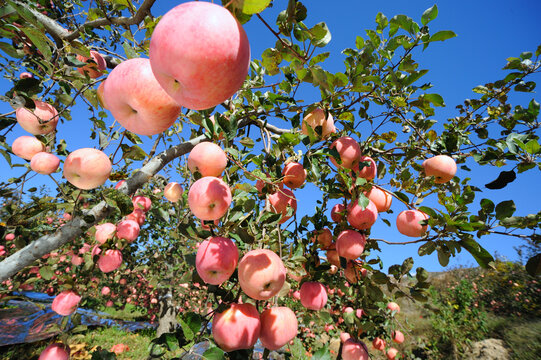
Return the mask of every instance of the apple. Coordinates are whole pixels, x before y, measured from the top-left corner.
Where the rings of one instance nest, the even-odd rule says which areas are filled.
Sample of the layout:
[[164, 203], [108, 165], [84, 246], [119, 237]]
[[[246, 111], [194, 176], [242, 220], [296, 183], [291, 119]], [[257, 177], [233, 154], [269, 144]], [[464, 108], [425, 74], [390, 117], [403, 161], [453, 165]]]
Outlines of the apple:
[[112, 70], [104, 83], [103, 96], [106, 101], [106, 107], [117, 121], [128, 130], [138, 135], [154, 135], [162, 132], [170, 127], [176, 120], [180, 114], [181, 108], [161, 87], [154, 76], [148, 59], [134, 58], [121, 63]]
[[139, 226], [141, 227], [144, 223], [146, 219], [146, 213], [140, 208], [135, 208], [132, 213], [128, 214], [125, 219], [128, 220], [132, 220], [138, 223]]
[[30, 165], [31, 169], [36, 172], [40, 174], [47, 175], [54, 173], [58, 168], [60, 164], [60, 159], [56, 155], [46, 152], [39, 152], [32, 157]]
[[330, 113], [326, 117], [326, 112], [320, 108], [316, 108], [305, 116], [301, 126], [301, 130], [304, 135], [309, 135], [308, 128], [311, 128], [316, 136], [319, 137], [318, 129], [320, 126], [321, 132], [321, 138], [326, 138], [329, 134], [337, 132], [336, 131], [333, 118]]
[[343, 343], [352, 337], [351, 336], [349, 333], [345, 332], [341, 332], [340, 335], [340, 339], [342, 343]]
[[392, 332], [391, 335], [393, 341], [400, 344], [403, 343], [405, 338], [403, 333], [401, 331], [397, 330], [396, 330]]
[[400, 313], [400, 307], [397, 303], [393, 302], [389, 302], [387, 305], [387, 309], [388, 309], [392, 312]]
[[385, 212], [389, 210], [391, 206], [392, 202], [392, 195], [388, 192], [381, 189], [377, 187], [373, 186], [370, 191], [363, 193], [367, 198], [373, 202], [376, 207], [378, 212]]
[[328, 228], [325, 228], [315, 234], [315, 238], [319, 245], [324, 249], [328, 248], [332, 243], [333, 239], [333, 236], [331, 232]]
[[41, 353], [38, 360], [70, 360], [70, 347], [62, 343], [53, 343], [46, 347]]
[[[363, 178], [367, 180], [371, 180], [375, 178], [377, 174], [377, 167], [375, 161], [371, 157], [365, 156], [361, 156], [358, 163], [353, 166], [353, 170], [358, 177]], [[368, 163], [368, 166], [360, 167], [367, 164], [364, 163]]]
[[237, 247], [231, 239], [220, 237], [211, 237], [200, 244], [197, 251], [196, 258], [196, 270], [200, 277], [208, 284], [219, 285], [226, 281], [232, 275], [236, 268], [238, 261], [239, 255]]
[[[90, 52], [91, 58], [86, 57], [78, 54], [77, 56], [77, 60], [88, 63], [89, 64], [78, 68], [77, 69], [78, 72], [83, 75], [87, 74], [90, 78], [94, 79], [99, 77], [103, 75], [103, 73], [106, 69], [106, 62], [102, 55], [95, 51], [91, 50]], [[91, 59], [94, 62], [90, 62]]]
[[385, 349], [386, 344], [384, 340], [378, 337], [377, 337], [373, 340], [372, 344], [374, 348], [374, 349], [382, 351], [386, 350]]
[[286, 277], [286, 269], [282, 261], [278, 255], [272, 251], [267, 249], [256, 249], [246, 253], [240, 261], [238, 267], [238, 277], [240, 286], [246, 295], [256, 300], [266, 300], [277, 294], [281, 289], [284, 284]]
[[361, 256], [364, 250], [366, 243], [366, 236], [356, 231], [352, 230], [343, 230], [338, 236], [336, 242], [336, 250], [339, 256], [346, 258], [348, 260], [352, 260], [357, 258]]
[[13, 141], [12, 146], [12, 152], [16, 155], [22, 158], [27, 160], [31, 160], [34, 155], [40, 152], [42, 152], [46, 149], [44, 144], [34, 136], [21, 136]]
[[123, 259], [121, 251], [116, 249], [108, 249], [100, 256], [97, 262], [99, 268], [102, 272], [107, 273], [113, 271], [117, 269], [121, 266]]
[[451, 180], [455, 175], [457, 170], [457, 166], [455, 160], [449, 156], [445, 155], [438, 155], [431, 158], [425, 160], [422, 165], [426, 176], [434, 176], [435, 178], [434, 182], [438, 184], [445, 183]]
[[344, 213], [345, 211], [345, 205], [341, 203], [338, 204], [334, 205], [332, 209], [331, 210], [331, 219], [336, 222], [339, 223], [343, 220], [343, 215], [339, 213]]
[[178, 5], [165, 14], [156, 27], [151, 38], [149, 52], [152, 69], [160, 85], [182, 106], [194, 110], [203, 110], [219, 105], [240, 89], [247, 75], [250, 62], [250, 48], [247, 35], [241, 25], [229, 11], [221, 6], [212, 3], [192, 1]]
[[95, 234], [95, 238], [100, 244], [104, 244], [108, 240], [113, 238], [116, 232], [116, 225], [115, 225], [111, 223], [104, 223], [95, 226], [96, 230]]
[[274, 194], [270, 194], [268, 197], [269, 202], [271, 206], [271, 211], [282, 214], [282, 219], [278, 222], [281, 224], [287, 221], [292, 215], [290, 216], [287, 215], [289, 208], [293, 208], [293, 214], [296, 212], [297, 206], [297, 202], [295, 196], [291, 190], [282, 188], [277, 190]]
[[330, 264], [334, 265], [339, 268], [340, 266], [340, 261], [339, 256], [336, 250], [335, 245], [336, 244], [331, 244], [331, 246], [329, 246], [326, 252], [326, 256], [327, 260]]
[[188, 192], [188, 202], [190, 209], [195, 216], [201, 220], [217, 220], [224, 216], [227, 211], [228, 210], [232, 200], [232, 196], [230, 188], [223, 180], [216, 177], [208, 176], [200, 179], [193, 183]]
[[5, 240], [7, 241], [11, 241], [15, 239], [15, 235], [13, 233], [9, 233], [5, 235]]
[[19, 76], [20, 79], [31, 78], [34, 76], [31, 73], [27, 72], [22, 72]]
[[194, 147], [188, 156], [187, 165], [191, 173], [199, 172], [204, 177], [209, 176], [220, 177], [227, 166], [227, 157], [225, 152], [217, 144], [209, 142], [201, 142]]
[[317, 282], [306, 282], [301, 285], [300, 292], [301, 300], [301, 304], [308, 309], [317, 311], [322, 309], [326, 305], [327, 301], [327, 292], [325, 288], [321, 283]]
[[66, 316], [70, 315], [75, 312], [80, 301], [81, 297], [75, 291], [71, 290], [66, 290], [58, 294], [53, 301], [51, 306], [52, 310], [59, 314], [59, 315]]
[[357, 341], [351, 338], [347, 338], [344, 342], [342, 346], [342, 360], [369, 360], [369, 355], [365, 344], [359, 341]]
[[64, 163], [63, 173], [68, 182], [80, 189], [87, 190], [96, 188], [104, 184], [108, 179], [112, 169], [111, 162], [106, 154], [99, 150], [92, 148], [81, 148], [69, 154]]
[[398, 350], [392, 347], [388, 349], [386, 355], [388, 360], [392, 360], [396, 359], [397, 353], [398, 355]]
[[339, 138], [332, 143], [330, 147], [331, 149], [335, 148], [340, 156], [341, 164], [339, 164], [334, 157], [330, 158], [332, 163], [337, 167], [340, 167], [348, 169], [352, 169], [358, 162], [361, 155], [361, 150], [358, 142], [354, 139], [348, 136], [344, 136]]
[[178, 202], [182, 195], [183, 191], [180, 185], [176, 182], [170, 182], [165, 186], [164, 191], [164, 197], [171, 202]]
[[421, 225], [420, 222], [428, 219], [428, 215], [421, 211], [417, 210], [405, 210], [398, 214], [396, 221], [396, 226], [399, 232], [404, 235], [411, 237], [420, 237], [424, 235], [427, 231], [428, 225]]
[[116, 226], [116, 236], [120, 239], [124, 239], [130, 243], [136, 240], [138, 236], [140, 231], [140, 227], [138, 223], [134, 220], [127, 219], [119, 222]]
[[153, 202], [148, 197], [142, 196], [134, 196], [132, 199], [132, 203], [134, 207], [134, 209], [142, 209], [145, 213], [149, 211]]
[[282, 171], [283, 178], [283, 183], [291, 189], [295, 189], [300, 187], [304, 184], [307, 175], [306, 171], [300, 163], [294, 162], [289, 162]]
[[224, 351], [229, 352], [236, 350], [253, 348], [259, 337], [261, 328], [260, 316], [255, 306], [248, 303], [242, 304], [232, 303], [228, 309], [220, 313], [215, 313], [212, 323], [212, 334], [217, 345]]
[[378, 215], [378, 211], [374, 203], [370, 199], [368, 204], [364, 210], [359, 204], [357, 200], [353, 200], [348, 209], [347, 220], [350, 225], [357, 229], [361, 230], [365, 230], [370, 228], [374, 224], [377, 219]]
[[289, 307], [273, 307], [262, 312], [260, 316], [261, 328], [259, 339], [264, 347], [270, 350], [277, 350], [288, 343], [295, 338], [298, 332], [298, 321], [294, 312]]
[[34, 135], [47, 134], [55, 130], [58, 122], [58, 112], [53, 106], [45, 102], [38, 100], [33, 100], [36, 108], [32, 110], [23, 107], [16, 109], [16, 118], [21, 127], [28, 132]]
[[114, 352], [117, 355], [129, 351], [130, 349], [128, 345], [121, 343], [113, 345], [110, 349], [110, 352]]

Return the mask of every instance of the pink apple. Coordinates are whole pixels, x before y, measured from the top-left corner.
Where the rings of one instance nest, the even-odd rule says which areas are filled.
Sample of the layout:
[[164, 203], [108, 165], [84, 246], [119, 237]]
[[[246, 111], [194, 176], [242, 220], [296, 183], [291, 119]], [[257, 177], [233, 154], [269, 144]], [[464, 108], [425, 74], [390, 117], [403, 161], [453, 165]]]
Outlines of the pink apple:
[[345, 342], [352, 337], [351, 336], [349, 333], [345, 332], [341, 332], [340, 335], [340, 339], [343, 344]]
[[284, 284], [286, 277], [286, 269], [282, 261], [278, 255], [272, 251], [267, 249], [250, 250], [240, 261], [238, 267], [238, 277], [240, 286], [246, 295], [256, 300], [266, 300], [277, 294], [281, 289]]
[[47, 175], [54, 173], [58, 168], [60, 164], [60, 159], [56, 155], [46, 152], [39, 152], [32, 157], [30, 165], [32, 170], [40, 174]]
[[342, 348], [342, 360], [369, 360], [369, 355], [365, 344], [361, 342], [355, 340], [351, 338], [349, 338], [344, 341]]
[[111, 291], [109, 287], [105, 286], [101, 288], [101, 293], [103, 296], [107, 296], [109, 295]]
[[340, 156], [341, 164], [339, 165], [335, 158], [331, 156], [331, 162], [337, 167], [342, 167], [348, 169], [352, 169], [358, 162], [361, 155], [361, 150], [359, 145], [357, 141], [350, 137], [346, 136], [338, 139], [333, 142], [330, 147], [331, 149], [335, 148]]
[[217, 220], [224, 216], [227, 211], [228, 210], [232, 200], [232, 195], [229, 186], [222, 180], [218, 178], [209, 176], [210, 177], [203, 177], [192, 184], [188, 193], [188, 202], [190, 209], [195, 216], [201, 220]]
[[70, 360], [70, 346], [60, 343], [53, 343], [45, 348], [41, 353], [38, 360]]
[[15, 235], [13, 233], [9, 233], [5, 235], [5, 240], [7, 241], [11, 241], [15, 239]]
[[386, 350], [385, 349], [386, 344], [384, 340], [378, 337], [377, 337], [373, 340], [372, 344], [374, 349], [382, 351]]
[[77, 266], [81, 265], [83, 263], [84, 259], [82, 257], [75, 255], [73, 255], [71, 259], [71, 261], [72, 265]]
[[300, 300], [300, 291], [298, 290], [296, 291], [294, 291], [292, 295], [294, 299], [299, 300]]
[[155, 76], [162, 87], [182, 106], [194, 110], [208, 109], [220, 104], [240, 89], [247, 75], [250, 61], [250, 48], [247, 35], [242, 27], [229, 11], [221, 6], [206, 2], [192, 2], [178, 5], [163, 16], [152, 34], [149, 56]]
[[342, 221], [343, 217], [344, 216], [339, 213], [343, 213], [345, 212], [345, 208], [344, 204], [340, 203], [335, 205], [334, 205], [332, 209], [331, 210], [331, 219], [336, 222], [338, 223]]
[[65, 316], [71, 315], [74, 311], [75, 312], [80, 301], [81, 297], [75, 291], [71, 290], [66, 290], [58, 294], [53, 301], [51, 306], [52, 310], [60, 315]]
[[162, 132], [170, 127], [179, 116], [181, 108], [162, 88], [157, 82], [151, 69], [149, 59], [135, 58], [123, 62], [112, 70], [106, 80], [103, 90], [103, 96], [106, 101], [106, 106], [116, 120], [129, 131], [141, 135], [154, 135]]
[[316, 234], [315, 237], [319, 245], [324, 249], [328, 248], [332, 243], [333, 239], [333, 236], [331, 232], [327, 227]]
[[293, 215], [296, 211], [297, 207], [297, 202], [295, 196], [291, 190], [281, 188], [283, 189], [278, 189], [275, 193], [268, 196], [268, 199], [271, 206], [271, 210], [276, 213], [281, 213], [282, 217], [279, 223], [281, 224], [287, 221], [287, 220], [292, 217], [287, 215], [289, 209], [292, 208], [293, 210]]
[[340, 267], [340, 261], [339, 256], [336, 250], [335, 245], [336, 244], [332, 244], [327, 250], [326, 253], [326, 257], [328, 262], [333, 265], [337, 267]]
[[309, 135], [308, 128], [311, 128], [316, 136], [319, 137], [318, 128], [320, 128], [321, 132], [321, 137], [325, 138], [332, 133], [336, 133], [336, 129], [334, 124], [334, 120], [330, 112], [327, 117], [325, 110], [320, 108], [316, 108], [305, 116], [301, 125], [302, 129], [302, 133], [305, 135]]
[[219, 285], [226, 281], [232, 275], [236, 268], [238, 261], [239, 255], [237, 247], [230, 238], [219, 237], [211, 237], [201, 243], [197, 250], [196, 259], [196, 268], [197, 272], [206, 283], [214, 285]]
[[117, 269], [121, 266], [123, 259], [121, 251], [119, 250], [108, 249], [100, 256], [97, 263], [99, 268], [102, 272], [107, 273], [113, 271]]
[[148, 197], [142, 196], [134, 196], [132, 200], [133, 205], [135, 210], [136, 209], [142, 209], [145, 213], [149, 211], [153, 202]]
[[13, 141], [12, 146], [12, 152], [16, 155], [22, 158], [27, 160], [31, 160], [34, 155], [40, 152], [45, 151], [45, 145], [39, 140], [33, 136], [21, 136]]
[[108, 179], [112, 169], [111, 162], [106, 154], [99, 150], [91, 148], [81, 148], [70, 153], [66, 159], [64, 165], [64, 176], [71, 184], [80, 189], [88, 190], [96, 188], [104, 184]]
[[146, 213], [140, 208], [135, 208], [132, 213], [131, 213], [126, 216], [126, 220], [132, 220], [136, 222], [137, 222], [140, 227], [145, 223], [146, 217]]
[[34, 76], [31, 73], [27, 72], [22, 72], [19, 76], [20, 79], [31, 78]]
[[212, 322], [212, 334], [217, 345], [224, 351], [229, 352], [236, 350], [253, 348], [258, 339], [260, 334], [261, 326], [259, 313], [254, 305], [250, 304], [242, 304], [232, 303], [228, 309], [221, 313], [216, 313]]
[[295, 338], [298, 332], [298, 322], [295, 314], [289, 307], [273, 307], [262, 312], [260, 316], [261, 326], [260, 339], [263, 346], [264, 347], [270, 350], [277, 350], [288, 343]]
[[34, 135], [47, 134], [55, 130], [58, 122], [58, 112], [53, 106], [45, 102], [38, 100], [33, 100], [35, 105], [35, 109], [31, 110], [23, 107], [16, 110], [16, 118], [21, 127], [28, 132]]
[[392, 202], [392, 195], [388, 192], [380, 189], [380, 188], [373, 186], [370, 191], [364, 193], [364, 195], [374, 203], [379, 213], [380, 212], [385, 212], [389, 210], [391, 206]]
[[132, 220], [121, 220], [116, 226], [116, 236], [120, 239], [124, 239], [131, 243], [136, 240], [139, 234], [140, 230], [140, 226], [136, 221]]
[[[95, 51], [90, 50], [91, 59], [78, 54], [77, 56], [77, 60], [88, 63], [89, 64], [76, 69], [80, 74], [85, 75], [85, 72], [90, 78], [94, 79], [99, 77], [103, 75], [103, 73], [106, 69], [106, 62], [102, 55]], [[88, 61], [92, 59], [93, 62]]]
[[[358, 163], [354, 165], [353, 170], [356, 173], [357, 177], [364, 178], [367, 180], [371, 180], [375, 178], [377, 174], [377, 166], [375, 162], [371, 157], [365, 156], [361, 156]], [[364, 163], [368, 163], [368, 166], [361, 167], [361, 165], [367, 165]]]
[[107, 242], [107, 240], [112, 239], [114, 236], [116, 232], [116, 225], [115, 225], [111, 223], [102, 223], [104, 224], [97, 225], [95, 226], [96, 230], [95, 235], [96, 240], [101, 244], [103, 244]]
[[361, 256], [364, 250], [366, 243], [366, 236], [356, 231], [352, 230], [345, 230], [340, 233], [337, 238], [336, 245], [336, 250], [339, 256], [346, 258], [348, 260], [352, 260], [357, 258]]
[[306, 171], [300, 163], [294, 162], [289, 162], [282, 171], [283, 180], [283, 184], [287, 186], [291, 189], [295, 189], [300, 187], [304, 184], [307, 175]]
[[350, 225], [357, 229], [361, 230], [365, 230], [370, 228], [376, 221], [378, 216], [378, 212], [376, 207], [373, 202], [369, 200], [368, 206], [364, 209], [360, 206], [357, 200], [353, 200], [348, 209], [347, 220]]
[[438, 155], [424, 161], [422, 165], [426, 176], [434, 176], [435, 178], [434, 182], [439, 184], [448, 182], [453, 178], [456, 173], [457, 169], [457, 165], [453, 158], [449, 156], [445, 155]]
[[397, 303], [393, 302], [389, 302], [387, 305], [387, 309], [388, 309], [393, 312], [394, 310], [397, 313], [401, 312], [400, 311], [400, 307]]
[[208, 176], [220, 177], [227, 165], [227, 157], [225, 152], [216, 144], [209, 142], [201, 142], [192, 149], [188, 157], [187, 166], [192, 173], [199, 172], [203, 177]]
[[327, 292], [325, 288], [321, 283], [317, 282], [306, 282], [301, 285], [300, 291], [301, 299], [301, 304], [308, 309], [317, 311], [322, 309], [326, 305], [327, 301]]
[[164, 197], [171, 202], [178, 202], [182, 195], [183, 191], [180, 185], [176, 182], [170, 182], [165, 186], [164, 191]]
[[398, 354], [398, 350], [392, 347], [388, 349], [386, 355], [388, 360], [394, 360]]
[[428, 215], [421, 211], [417, 210], [404, 210], [397, 216], [396, 221], [396, 226], [399, 232], [405, 236], [414, 237], [420, 237], [424, 235], [427, 231], [428, 225], [421, 225], [420, 222], [428, 219]]
[[403, 333], [401, 331], [397, 330], [396, 330], [392, 332], [391, 335], [393, 341], [400, 344], [403, 343], [405, 338]]
[[97, 89], [97, 96], [99, 104], [105, 109], [108, 109], [108, 107], [106, 103], [106, 98], [105, 100], [104, 93], [105, 81], [102, 81], [99, 85]]

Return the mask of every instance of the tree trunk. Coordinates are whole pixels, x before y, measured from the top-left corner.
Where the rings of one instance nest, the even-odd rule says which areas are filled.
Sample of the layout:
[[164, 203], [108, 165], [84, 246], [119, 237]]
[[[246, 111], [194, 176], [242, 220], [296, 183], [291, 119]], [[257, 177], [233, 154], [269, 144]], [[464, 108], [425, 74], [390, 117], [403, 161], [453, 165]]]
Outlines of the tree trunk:
[[178, 326], [178, 323], [176, 319], [177, 312], [175, 307], [173, 303], [173, 299], [171, 290], [167, 289], [162, 292], [159, 296], [159, 323], [156, 336], [158, 339], [162, 334], [167, 333], [174, 332]]

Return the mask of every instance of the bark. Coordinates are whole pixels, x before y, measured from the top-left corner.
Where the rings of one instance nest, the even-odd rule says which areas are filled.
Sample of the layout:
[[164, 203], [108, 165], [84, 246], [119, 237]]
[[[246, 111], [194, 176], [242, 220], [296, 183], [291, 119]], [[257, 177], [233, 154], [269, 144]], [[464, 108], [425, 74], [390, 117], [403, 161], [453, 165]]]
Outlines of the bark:
[[159, 338], [162, 334], [174, 332], [178, 326], [178, 322], [176, 318], [177, 312], [173, 302], [172, 291], [169, 289], [162, 293], [159, 297], [159, 325], [158, 325], [156, 337]]

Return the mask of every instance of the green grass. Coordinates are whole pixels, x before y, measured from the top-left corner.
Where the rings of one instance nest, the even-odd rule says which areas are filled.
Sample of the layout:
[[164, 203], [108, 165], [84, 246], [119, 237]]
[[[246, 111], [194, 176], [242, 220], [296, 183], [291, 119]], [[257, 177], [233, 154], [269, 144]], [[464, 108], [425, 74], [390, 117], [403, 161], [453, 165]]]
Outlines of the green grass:
[[510, 318], [496, 317], [491, 317], [489, 323], [490, 332], [488, 336], [501, 339], [505, 342], [507, 347], [512, 353], [512, 359], [517, 360], [537, 360], [541, 351], [541, 319], [522, 319], [514, 317]]

